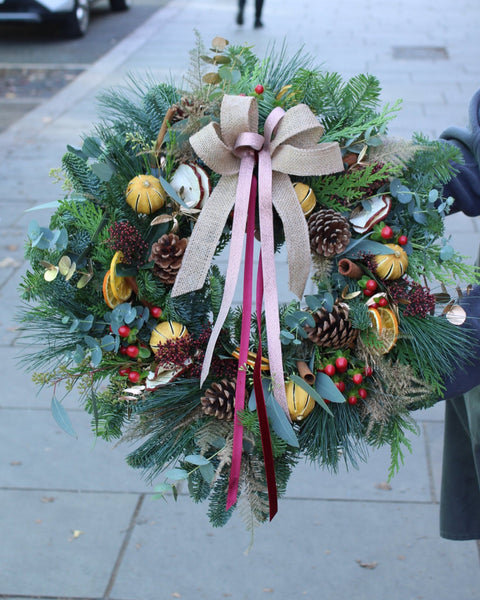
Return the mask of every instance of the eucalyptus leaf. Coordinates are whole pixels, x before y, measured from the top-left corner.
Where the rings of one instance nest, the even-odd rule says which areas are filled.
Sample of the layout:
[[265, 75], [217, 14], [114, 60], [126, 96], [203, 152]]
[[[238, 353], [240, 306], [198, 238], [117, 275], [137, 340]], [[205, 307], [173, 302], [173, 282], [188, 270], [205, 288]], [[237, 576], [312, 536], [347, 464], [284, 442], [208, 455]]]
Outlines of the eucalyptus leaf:
[[165, 191], [168, 195], [170, 197], [177, 203], [185, 208], [188, 208], [186, 204], [185, 204], [171, 184], [166, 180], [160, 176], [159, 179], [162, 186]]
[[59, 270], [62, 275], [67, 275], [72, 264], [71, 258], [67, 255], [65, 255], [60, 258], [58, 265]]
[[100, 139], [92, 136], [93, 137], [87, 137], [84, 141], [82, 148], [82, 152], [87, 156], [93, 158], [98, 158], [102, 153], [101, 143], [102, 143]]
[[78, 328], [80, 323], [80, 321], [78, 318], [74, 317], [72, 320], [72, 322], [68, 332], [71, 333], [75, 332]]
[[294, 374], [289, 377], [294, 383], [305, 390], [329, 415], [334, 416], [330, 409], [323, 399], [316, 390], [304, 381], [300, 376]]
[[277, 435], [291, 446], [295, 447], [299, 447], [299, 443], [296, 434], [284, 411], [277, 402], [270, 390], [270, 380], [266, 378], [262, 380], [262, 384], [264, 392], [267, 413], [273, 429]]
[[92, 328], [94, 321], [95, 318], [93, 314], [89, 314], [83, 319], [79, 320], [79, 322], [78, 329], [83, 332], [89, 331]]
[[130, 276], [136, 276], [138, 272], [137, 268], [135, 266], [127, 265], [123, 263], [117, 263], [116, 266], [115, 271], [117, 276], [127, 277]]
[[448, 245], [445, 245], [440, 251], [439, 255], [440, 259], [446, 261], [446, 260], [450, 260], [454, 255], [454, 248]]
[[113, 176], [115, 171], [111, 164], [102, 162], [96, 162], [98, 163], [93, 163], [89, 166], [93, 172], [101, 181], [106, 182], [110, 181], [111, 177]]
[[172, 487], [169, 483], [162, 482], [154, 487], [154, 491], [160, 496], [157, 497], [161, 497], [165, 494], [170, 492]]
[[72, 146], [68, 144], [67, 145], [66, 147], [68, 152], [72, 153], [81, 158], [85, 160], [89, 159], [88, 158], [88, 157], [83, 151]]
[[209, 462], [209, 463], [204, 465], [200, 465], [199, 470], [203, 478], [206, 482], [210, 484], [213, 480], [215, 475], [215, 470], [212, 464]]
[[367, 239], [358, 239], [350, 242], [349, 246], [344, 250], [343, 255], [351, 257], [357, 257], [363, 254], [372, 254], [376, 255], [387, 254], [393, 254], [395, 250], [393, 250], [384, 244]]
[[85, 356], [85, 352], [83, 348], [78, 344], [77, 343], [76, 348], [76, 349], [73, 356], [73, 360], [74, 360], [76, 364], [79, 364], [84, 360]]
[[51, 201], [49, 202], [43, 203], [27, 209], [26, 208], [24, 212], [29, 212], [50, 208], [57, 208], [59, 204], [59, 201]]
[[52, 414], [56, 422], [61, 428], [64, 431], [69, 435], [76, 438], [77, 436], [74, 430], [69, 417], [63, 405], [59, 402], [55, 396], [53, 396], [51, 402], [51, 408]]
[[165, 472], [165, 476], [169, 479], [170, 479], [174, 481], [179, 481], [184, 480], [188, 478], [188, 473], [186, 470], [179, 468], [175, 468]]
[[149, 348], [144, 346], [140, 346], [139, 349], [139, 358], [144, 359], [150, 357], [151, 353], [151, 352]]
[[421, 211], [415, 211], [413, 215], [414, 220], [418, 223], [423, 225], [427, 225], [427, 218], [425, 213]]
[[199, 466], [209, 464], [210, 462], [209, 460], [202, 455], [187, 455], [184, 460], [189, 463], [195, 465]]
[[319, 371], [316, 375], [315, 385], [315, 389], [323, 398], [336, 403], [345, 403], [345, 398], [341, 392], [340, 392], [331, 378], [326, 374]]
[[103, 350], [107, 352], [113, 352], [115, 349], [116, 342], [115, 338], [111, 335], [106, 334], [108, 335], [106, 335], [102, 337], [100, 345]]
[[96, 367], [99, 366], [102, 360], [103, 354], [101, 349], [99, 345], [91, 349], [91, 361], [92, 365]]
[[305, 301], [310, 310], [315, 311], [320, 310], [323, 306], [325, 301], [323, 297], [321, 297], [318, 295], [306, 295], [305, 297]]
[[439, 194], [438, 190], [434, 189], [433, 189], [429, 192], [428, 197], [428, 202], [430, 203], [434, 203], [438, 200], [439, 196]]

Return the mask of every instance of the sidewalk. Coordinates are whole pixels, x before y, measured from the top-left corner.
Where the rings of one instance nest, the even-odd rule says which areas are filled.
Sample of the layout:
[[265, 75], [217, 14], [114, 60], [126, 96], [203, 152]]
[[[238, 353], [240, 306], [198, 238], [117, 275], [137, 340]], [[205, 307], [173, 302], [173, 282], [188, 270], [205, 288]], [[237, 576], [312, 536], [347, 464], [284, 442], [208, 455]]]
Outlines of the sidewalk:
[[[75, 147], [96, 120], [95, 95], [104, 88], [121, 84], [128, 72], [148, 73], [162, 80], [171, 75], [179, 82], [187, 67], [197, 28], [207, 45], [216, 34], [238, 43], [254, 44], [259, 56], [273, 43], [286, 39], [291, 53], [301, 45], [329, 70], [337, 70], [346, 76], [369, 71], [380, 78], [386, 103], [404, 98], [404, 109], [391, 128], [391, 135], [410, 137], [415, 130], [437, 137], [448, 124], [465, 125], [469, 98], [480, 85], [480, 4], [471, 0], [395, 0], [383, 5], [371, 0], [346, 3], [299, 0], [294, 4], [278, 0], [265, 0], [264, 30], [253, 30], [253, 0], [247, 3], [246, 26], [235, 26], [236, 3], [232, 0], [174, 0], [55, 96], [0, 134], [0, 355], [4, 371], [0, 401], [0, 598], [21, 599], [130, 600], [219, 600], [296, 599], [354, 600], [474, 600], [480, 597], [479, 548], [475, 542], [451, 542], [438, 537], [438, 520], [444, 407], [440, 404], [418, 416], [422, 434], [413, 440], [414, 450], [389, 488], [385, 483], [389, 461], [388, 451], [377, 452], [357, 471], [332, 476], [306, 465], [296, 469], [274, 522], [258, 529], [252, 551], [245, 555], [250, 539], [237, 515], [221, 530], [210, 528], [203, 505], [194, 505], [185, 494], [166, 503], [152, 499], [151, 489], [124, 461], [128, 445], [111, 446], [93, 439], [88, 419], [72, 397], [66, 403], [79, 439], [70, 438], [57, 427], [50, 413], [48, 389], [38, 395], [28, 376], [16, 368], [16, 332], [13, 318], [18, 302], [16, 289], [23, 266], [23, 242], [31, 216], [23, 210], [57, 198], [60, 192], [49, 179], [49, 169], [58, 167], [67, 143]], [[478, 221], [459, 215], [448, 218], [454, 245], [473, 261], [480, 238]], [[47, 213], [34, 213], [37, 220], [47, 220]]]

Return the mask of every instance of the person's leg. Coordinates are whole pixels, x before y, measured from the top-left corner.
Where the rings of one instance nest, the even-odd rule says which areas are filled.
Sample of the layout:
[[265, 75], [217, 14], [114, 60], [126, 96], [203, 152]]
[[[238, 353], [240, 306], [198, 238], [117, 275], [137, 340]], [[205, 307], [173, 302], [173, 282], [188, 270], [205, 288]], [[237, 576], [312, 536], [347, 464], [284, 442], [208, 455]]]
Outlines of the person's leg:
[[263, 1], [265, 0], [255, 0], [255, 17], [254, 26], [255, 28], [259, 28], [263, 27], [263, 24], [261, 20], [263, 5]]
[[238, 3], [238, 12], [236, 21], [238, 25], [243, 25], [244, 21], [244, 11], [246, 0], [239, 0]]
[[440, 535], [445, 538], [455, 540], [480, 539], [480, 387], [476, 387], [466, 394], [446, 401], [445, 427], [440, 512]]

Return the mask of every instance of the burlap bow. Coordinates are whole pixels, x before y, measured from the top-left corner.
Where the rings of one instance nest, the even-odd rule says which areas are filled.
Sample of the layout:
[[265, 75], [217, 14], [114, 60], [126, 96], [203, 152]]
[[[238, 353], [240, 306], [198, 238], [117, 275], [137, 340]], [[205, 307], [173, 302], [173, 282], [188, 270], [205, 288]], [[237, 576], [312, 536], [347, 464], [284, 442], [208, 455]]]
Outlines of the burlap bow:
[[[172, 297], [193, 291], [202, 287], [227, 218], [235, 203], [239, 173], [242, 159], [254, 152], [258, 152], [264, 146], [264, 137], [258, 134], [258, 108], [255, 98], [225, 95], [221, 107], [220, 124], [212, 122], [190, 138], [191, 145], [199, 157], [213, 170], [222, 176], [203, 208], [186, 250], [181, 268], [172, 291]], [[272, 202], [283, 223], [288, 257], [289, 287], [298, 297], [302, 297], [310, 269], [310, 252], [306, 221], [288, 174], [300, 176], [319, 176], [344, 170], [338, 143], [317, 144], [324, 130], [307, 105], [299, 104], [284, 113], [269, 148], [272, 168]]]

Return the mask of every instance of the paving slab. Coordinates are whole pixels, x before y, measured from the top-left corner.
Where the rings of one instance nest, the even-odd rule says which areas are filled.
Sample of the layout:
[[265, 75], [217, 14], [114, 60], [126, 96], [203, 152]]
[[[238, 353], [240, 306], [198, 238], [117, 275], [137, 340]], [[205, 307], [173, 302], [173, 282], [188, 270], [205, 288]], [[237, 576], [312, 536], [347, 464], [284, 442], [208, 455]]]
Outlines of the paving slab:
[[53, 493], [0, 490], [0, 503], [2, 507], [0, 518], [0, 562], [1, 568], [0, 595], [64, 597], [80, 597], [101, 598], [109, 582], [121, 546], [138, 502], [137, 495], [61, 493]]
[[112, 598], [135, 598], [139, 600], [155, 600], [174, 597], [191, 600], [274, 598], [280, 600], [307, 598], [353, 598], [360, 600], [387, 598], [391, 600], [461, 598], [465, 600], [477, 600], [480, 581], [474, 542], [455, 545], [437, 537], [438, 509], [432, 505], [364, 503], [286, 500], [281, 502], [279, 514], [272, 523], [257, 530], [253, 547], [248, 555], [241, 553], [249, 544], [249, 536], [240, 520], [235, 518], [222, 530], [209, 529], [201, 505], [192, 505], [181, 498], [178, 502], [158, 505], [146, 498], [112, 591]]
[[91, 418], [83, 410], [69, 411], [69, 416], [75, 431], [77, 438], [68, 435], [56, 424], [49, 409], [44, 410], [24, 409], [0, 409], [0, 413], [5, 447], [2, 451], [0, 463], [0, 487], [19, 489], [48, 489], [82, 491], [103, 491], [120, 493], [129, 492], [144, 492], [151, 491], [151, 487], [142, 478], [141, 471], [133, 469], [126, 464], [125, 457], [133, 449], [126, 444], [116, 445], [96, 438], [91, 430], [90, 422]]

